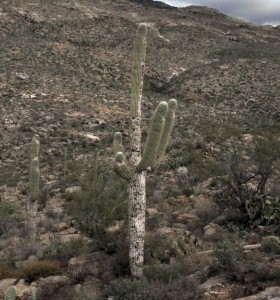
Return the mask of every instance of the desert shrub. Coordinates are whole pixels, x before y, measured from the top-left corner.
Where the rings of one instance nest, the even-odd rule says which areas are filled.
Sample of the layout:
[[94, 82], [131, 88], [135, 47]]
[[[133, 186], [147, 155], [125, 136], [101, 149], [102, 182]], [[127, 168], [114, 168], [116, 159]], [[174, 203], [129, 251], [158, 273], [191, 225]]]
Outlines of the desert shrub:
[[18, 230], [24, 227], [24, 216], [22, 210], [22, 209], [17, 203], [5, 201], [0, 201], [0, 238], [4, 238], [13, 234]]
[[24, 265], [20, 271], [20, 278], [24, 278], [26, 281], [30, 283], [40, 278], [41, 277], [46, 277], [54, 275], [58, 275], [61, 274], [61, 270], [60, 265], [58, 261], [49, 260], [46, 260], [42, 261], [33, 261], [29, 262], [25, 265]]
[[158, 263], [147, 265], [144, 266], [144, 274], [148, 281], [150, 282], [154, 282], [158, 281], [167, 284], [169, 284], [181, 278], [191, 274], [194, 270], [192, 264], [186, 259], [181, 259], [177, 258], [179, 259], [173, 259], [172, 262], [168, 263], [169, 264], [163, 263]]
[[44, 249], [43, 257], [45, 258], [57, 260], [60, 262], [62, 267], [66, 267], [68, 263], [69, 259], [79, 256], [83, 254], [87, 254], [92, 252], [92, 244], [87, 242], [83, 238], [75, 239], [71, 239], [70, 241], [62, 243], [61, 242], [59, 238], [54, 237], [50, 246]]
[[39, 245], [37, 244], [34, 245], [28, 244], [23, 240], [21, 240], [16, 244], [15, 249], [14, 247], [16, 257], [15, 258], [20, 261], [23, 261], [27, 259], [32, 255], [35, 255], [37, 252], [39, 248]]
[[182, 158], [178, 156], [169, 156], [167, 161], [166, 164], [167, 169], [176, 169], [182, 165]]
[[238, 262], [242, 261], [244, 257], [244, 250], [242, 246], [234, 241], [229, 239], [225, 239], [217, 243], [215, 246], [213, 254], [217, 261], [213, 264], [213, 268], [217, 270], [230, 276], [234, 276], [235, 273], [238, 272]]
[[240, 143], [230, 144], [219, 158], [224, 167], [225, 171], [223, 176], [217, 176], [218, 187], [215, 194], [216, 203], [222, 208], [230, 208], [234, 207], [240, 209], [246, 216], [244, 222], [250, 225], [258, 225], [262, 224], [267, 225], [272, 224], [276, 224], [280, 222], [280, 200], [278, 194], [277, 187], [279, 183], [277, 177], [280, 158], [280, 143], [276, 137], [269, 136], [265, 138], [261, 137], [255, 138], [249, 150]]
[[17, 272], [16, 274], [15, 269], [10, 266], [6, 264], [0, 264], [0, 280], [7, 278], [17, 278]]
[[200, 299], [201, 296], [198, 291], [197, 287], [197, 283], [189, 280], [184, 277], [175, 280], [170, 283], [166, 283], [159, 281], [150, 282], [146, 279], [142, 279], [137, 281], [131, 281], [130, 279], [122, 278], [110, 282], [105, 289], [103, 294], [106, 298], [111, 296], [116, 300], [147, 300], [145, 299], [154, 300], [175, 300], [173, 299], [191, 300]]
[[88, 236], [93, 238], [98, 247], [105, 248], [116, 238], [116, 235], [108, 232], [106, 232], [106, 228], [114, 223], [114, 221], [126, 220], [127, 204], [127, 185], [126, 181], [120, 179], [116, 179], [114, 172], [110, 166], [103, 166], [98, 171], [98, 175], [92, 173], [91, 171], [84, 174], [80, 180], [81, 187], [81, 191], [74, 194], [72, 201], [68, 202], [66, 207], [67, 211], [78, 223], [81, 231]]
[[276, 236], [266, 236], [268, 237], [264, 237], [261, 242], [261, 249], [262, 251], [271, 253], [280, 254], [280, 238]]

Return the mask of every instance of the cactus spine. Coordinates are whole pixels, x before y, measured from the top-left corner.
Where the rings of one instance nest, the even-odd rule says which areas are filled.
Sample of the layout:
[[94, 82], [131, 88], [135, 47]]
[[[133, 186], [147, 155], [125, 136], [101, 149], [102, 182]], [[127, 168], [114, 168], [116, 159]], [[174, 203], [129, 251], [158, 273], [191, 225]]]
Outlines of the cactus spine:
[[31, 161], [30, 160], [29, 181], [29, 197], [27, 203], [27, 227], [28, 241], [32, 244], [34, 244], [36, 240], [37, 222], [37, 203], [39, 196], [39, 185], [40, 175], [39, 164], [39, 160], [38, 156], [39, 156], [40, 143], [37, 137], [38, 136], [34, 136], [31, 143], [31, 151], [30, 155]]
[[130, 244], [129, 255], [131, 274], [133, 278], [139, 278], [143, 276], [144, 248], [145, 224], [146, 200], [146, 180], [147, 170], [155, 166], [158, 166], [163, 157], [168, 144], [174, 121], [175, 112], [177, 103], [175, 99], [171, 99], [168, 104], [164, 101], [160, 102], [154, 113], [149, 126], [146, 145], [141, 158], [141, 125], [142, 121], [141, 114], [141, 109], [144, 69], [146, 50], [147, 26], [143, 23], [138, 26], [135, 40], [134, 49], [134, 58], [132, 76], [131, 101], [131, 109], [130, 113], [131, 119], [131, 133], [130, 156], [128, 163], [123, 152], [122, 138], [120, 132], [115, 133], [113, 146], [115, 157], [115, 169], [118, 174], [129, 181], [129, 201], [128, 205], [129, 227], [129, 238]]
[[16, 292], [14, 287], [9, 287], [6, 292], [5, 299], [6, 300], [15, 300], [16, 298]]

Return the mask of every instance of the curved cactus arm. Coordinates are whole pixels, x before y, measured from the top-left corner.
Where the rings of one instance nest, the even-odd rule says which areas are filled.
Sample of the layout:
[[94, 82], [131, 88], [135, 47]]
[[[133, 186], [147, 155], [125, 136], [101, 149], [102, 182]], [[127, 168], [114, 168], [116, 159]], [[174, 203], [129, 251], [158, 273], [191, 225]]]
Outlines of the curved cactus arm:
[[15, 300], [16, 298], [16, 291], [14, 287], [9, 287], [6, 292], [5, 299], [6, 300]]
[[127, 180], [131, 178], [131, 173], [132, 173], [127, 163], [124, 155], [122, 152], [118, 152], [115, 157], [115, 169], [116, 173], [122, 177], [122, 178], [127, 179]]
[[132, 75], [131, 98], [131, 117], [134, 118], [138, 115], [138, 108], [139, 98], [142, 97], [143, 79], [143, 70], [145, 62], [146, 55], [147, 33], [147, 24], [141, 23], [138, 27], [134, 43], [134, 47], [133, 68]]
[[124, 148], [122, 142], [122, 136], [121, 132], [116, 132], [114, 135], [113, 146], [113, 150], [115, 155], [119, 152], [124, 152]]
[[35, 157], [39, 157], [40, 145], [39, 139], [38, 135], [35, 135], [32, 139], [31, 143], [30, 156], [30, 160], [32, 161]]
[[170, 99], [168, 103], [168, 110], [165, 119], [165, 124], [158, 149], [155, 162], [153, 166], [158, 167], [160, 163], [163, 158], [169, 142], [171, 133], [173, 128], [175, 116], [175, 112], [177, 107], [177, 101], [174, 99]]
[[149, 125], [148, 131], [147, 140], [142, 159], [139, 163], [136, 168], [136, 172], [139, 173], [145, 170], [154, 164], [157, 155], [158, 149], [165, 125], [165, 117], [168, 109], [168, 105], [165, 101], [161, 101], [163, 102], [160, 102], [151, 120], [150, 127]]
[[39, 192], [39, 183], [40, 177], [39, 162], [38, 158], [34, 158], [31, 162], [30, 166], [29, 181], [29, 194], [31, 202], [36, 202], [34, 201], [38, 200]]

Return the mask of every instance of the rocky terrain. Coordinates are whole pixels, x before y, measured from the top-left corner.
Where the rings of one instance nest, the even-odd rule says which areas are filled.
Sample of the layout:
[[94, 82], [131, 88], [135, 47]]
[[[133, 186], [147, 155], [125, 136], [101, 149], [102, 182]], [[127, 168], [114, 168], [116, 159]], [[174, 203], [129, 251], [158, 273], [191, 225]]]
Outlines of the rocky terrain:
[[[262, 26], [229, 17], [212, 8], [193, 6], [178, 9], [156, 1], [118, 0], [70, 0], [66, 1], [48, 0], [2, 0], [0, 6], [0, 221], [0, 300], [9, 286], [16, 285], [18, 299], [27, 299], [34, 287], [41, 291], [40, 299], [110, 299], [188, 299], [280, 299], [280, 244], [279, 240], [280, 204], [279, 196], [280, 126], [279, 92], [280, 88], [280, 27]], [[165, 161], [155, 173], [150, 174], [147, 188], [148, 206], [147, 212], [146, 281], [130, 283], [126, 255], [125, 226], [125, 209], [119, 210], [118, 204], [125, 200], [125, 183], [115, 176], [112, 169], [113, 154], [111, 148], [113, 133], [121, 130], [128, 145], [129, 123], [129, 107], [133, 41], [137, 26], [142, 22], [148, 23], [149, 31], [143, 100], [144, 128], [158, 102], [174, 97], [179, 101], [176, 123]], [[25, 206], [28, 194], [28, 176], [30, 143], [34, 134], [38, 134], [41, 144], [40, 156], [41, 188], [39, 219], [40, 241], [35, 249], [30, 249], [24, 241]], [[176, 180], [178, 167], [188, 167], [188, 185]], [[49, 263], [46, 273], [34, 276], [36, 266], [45, 261]], [[256, 245], [253, 250], [245, 250], [239, 245]], [[98, 219], [103, 224], [94, 226]], [[97, 182], [92, 189], [92, 179]], [[97, 214], [90, 214], [92, 208]]]

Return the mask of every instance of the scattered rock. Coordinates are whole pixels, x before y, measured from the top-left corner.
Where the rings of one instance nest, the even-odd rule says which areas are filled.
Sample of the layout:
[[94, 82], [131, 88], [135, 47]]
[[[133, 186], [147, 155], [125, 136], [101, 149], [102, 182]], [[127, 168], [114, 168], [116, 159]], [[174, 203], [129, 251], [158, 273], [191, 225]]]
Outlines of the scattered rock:
[[59, 224], [55, 227], [57, 227], [57, 231], [61, 232], [59, 231], [66, 231], [64, 230], [69, 229], [69, 225], [66, 223], [64, 222]]
[[221, 233], [222, 232], [222, 228], [217, 224], [213, 223], [209, 223], [211, 224], [206, 225], [203, 229], [205, 237], [212, 237], [217, 235]]
[[151, 216], [154, 215], [158, 214], [159, 213], [157, 209], [153, 208], [147, 208], [146, 213], [147, 211], [147, 214]]
[[70, 280], [68, 277], [64, 276], [51, 276], [44, 278], [40, 278], [38, 282], [38, 289], [39, 291], [46, 290], [51, 294], [55, 292], [55, 290], [59, 289], [59, 288], [70, 284]]
[[107, 227], [106, 229], [105, 227], [105, 232], [112, 233], [117, 233], [121, 232], [124, 221], [115, 221], [115, 224], [112, 225]]
[[275, 300], [279, 300], [280, 298], [280, 287], [270, 287], [266, 289], [265, 290], [265, 291], [259, 293], [259, 294], [246, 297], [239, 298], [236, 300], [269, 300], [267, 299]]
[[70, 194], [81, 192], [81, 187], [79, 186], [71, 186], [73, 187], [69, 187], [65, 189], [65, 193]]

